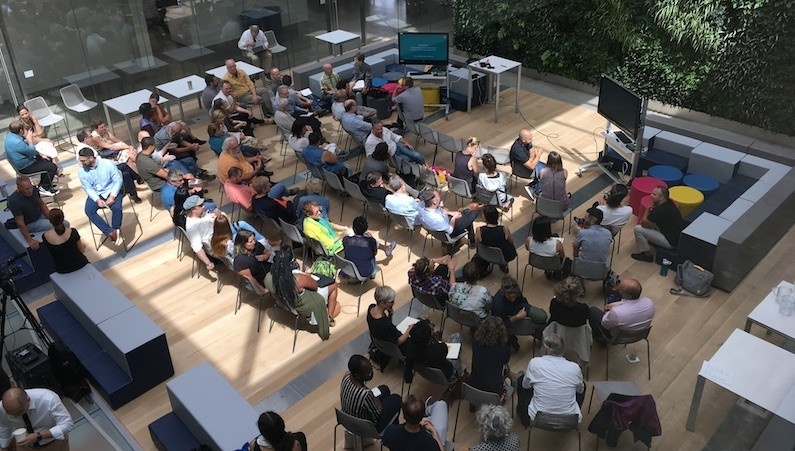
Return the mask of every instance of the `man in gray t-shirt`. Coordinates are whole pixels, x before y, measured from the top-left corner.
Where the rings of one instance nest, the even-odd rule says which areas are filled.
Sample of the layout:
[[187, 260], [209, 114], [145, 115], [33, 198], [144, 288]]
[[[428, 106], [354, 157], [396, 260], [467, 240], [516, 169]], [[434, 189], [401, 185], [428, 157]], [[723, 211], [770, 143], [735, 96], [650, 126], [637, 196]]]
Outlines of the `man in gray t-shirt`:
[[573, 246], [573, 255], [575, 259], [581, 259], [587, 261], [606, 263], [612, 242], [612, 233], [608, 230], [600, 225], [603, 218], [603, 212], [597, 208], [591, 208], [587, 210], [584, 227], [580, 231], [574, 241]]
[[[406, 90], [393, 98], [394, 105], [395, 110], [399, 104], [404, 117], [415, 122], [421, 121], [424, 116], [424, 99], [422, 91], [419, 87], [415, 87], [411, 77], [404, 77], [404, 83]], [[402, 125], [399, 120], [398, 125]]]

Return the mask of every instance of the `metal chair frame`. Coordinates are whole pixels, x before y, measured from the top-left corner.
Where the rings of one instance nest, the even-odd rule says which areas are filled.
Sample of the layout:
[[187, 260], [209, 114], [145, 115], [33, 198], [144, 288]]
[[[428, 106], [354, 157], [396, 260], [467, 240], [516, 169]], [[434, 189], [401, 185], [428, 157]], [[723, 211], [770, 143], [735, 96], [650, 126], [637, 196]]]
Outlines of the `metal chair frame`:
[[364, 276], [360, 274], [358, 269], [354, 263], [338, 254], [333, 257], [335, 257], [339, 270], [351, 278], [355, 278], [359, 283], [359, 292], [357, 304], [357, 318], [359, 315], [364, 283], [369, 280], [374, 278], [376, 274], [380, 273], [382, 280], [382, 286], [385, 285], [383, 273], [378, 265], [376, 263], [374, 275], [368, 276]]
[[[505, 258], [501, 249], [497, 247], [487, 246], [482, 243], [476, 243], [477, 247], [476, 255], [478, 255], [484, 260], [494, 265], [509, 267], [509, 262]], [[517, 275], [518, 277], [519, 265], [519, 257], [515, 258]]]
[[[466, 236], [468, 232], [466, 230], [459, 235], [454, 237], [449, 234], [445, 232], [437, 231], [430, 231], [426, 229], [426, 233], [423, 246], [423, 255], [425, 255], [425, 251], [427, 243], [429, 237], [435, 238], [444, 244], [451, 245], [455, 245], [458, 241]], [[470, 252], [468, 246], [467, 251], [468, 259]]]
[[417, 226], [411, 223], [407, 217], [387, 211], [387, 228], [385, 238], [387, 241], [389, 237], [389, 233], [391, 230], [391, 226], [393, 223], [399, 227], [404, 228], [410, 232], [410, 239], [409, 244], [407, 248], [407, 261], [410, 261], [414, 233]]
[[648, 379], [650, 381], [651, 377], [650, 343], [648, 339], [651, 327], [638, 332], [618, 332], [611, 338], [604, 337], [607, 342], [607, 346], [605, 350], [605, 365], [606, 372], [605, 379], [609, 381], [609, 362], [610, 346], [625, 345], [636, 343], [642, 340], [645, 340], [647, 347], [647, 357]]
[[572, 215], [573, 211], [571, 207], [564, 210], [561, 202], [549, 199], [539, 196], [536, 200], [535, 204], [537, 209], [532, 213], [530, 222], [532, 223], [536, 214], [537, 215], [544, 216], [554, 220], [563, 220], [561, 232], [562, 233], [565, 227], [565, 217], [569, 215], [569, 233], [571, 233], [572, 221]]
[[536, 428], [554, 432], [568, 432], [572, 430], [576, 431], [578, 435], [578, 450], [581, 450], [581, 434], [579, 428], [579, 418], [578, 414], [564, 414], [566, 415], [550, 414], [545, 412], [539, 411], [529, 427], [527, 428], [528, 432], [527, 443], [527, 451], [530, 451], [530, 442], [532, 429]]
[[363, 208], [362, 214], [366, 216], [368, 209], [369, 205], [369, 201], [363, 194], [359, 185], [348, 179], [344, 177], [342, 179], [343, 185], [345, 190], [352, 199], [362, 202]]
[[[135, 219], [135, 226], [133, 230], [139, 229], [140, 233], [131, 241], [123, 240], [124, 257], [130, 252], [143, 235], [144, 230], [134, 206], [134, 202], [128, 197], [122, 188], [122, 190], [116, 200], [122, 203], [122, 224], [118, 232], [120, 234], [122, 233], [123, 223], [123, 219], [126, 215], [123, 214], [123, 205], [124, 199], [127, 199]], [[95, 248], [98, 251], [101, 246], [107, 241], [108, 236], [101, 233], [97, 233], [92, 222], [88, 220]], [[98, 209], [107, 223], [110, 223], [108, 216], [108, 207]], [[97, 236], [101, 236], [103, 237], [98, 243]], [[187, 232], [185, 236], [187, 240]]]
[[413, 306], [413, 303], [415, 299], [430, 309], [439, 311], [441, 313], [440, 326], [439, 330], [444, 330], [444, 326], [446, 315], [446, 302], [442, 302], [434, 295], [424, 292], [413, 286], [411, 286], [411, 290], [413, 296], [410, 302], [409, 311], [410, 313]]
[[[261, 319], [263, 311], [264, 299], [270, 293], [266, 290], [262, 291], [257, 287], [251, 284], [251, 282], [245, 277], [241, 275], [238, 275], [239, 278], [238, 293], [235, 306], [234, 314], [236, 314], [242, 303], [242, 298], [244, 289], [253, 292], [258, 296], [258, 301], [257, 330], [258, 334], [260, 331]], [[297, 324], [293, 346], [293, 353], [297, 336]], [[217, 279], [220, 281], [220, 272]], [[271, 327], [272, 329], [273, 322], [272, 321]]]
[[[464, 382], [462, 386], [462, 397], [459, 401], [456, 413], [456, 419], [454, 425], [454, 432], [452, 440], [455, 441], [457, 430], [457, 425], [460, 413], [460, 409], [461, 405], [465, 400], [477, 408], [483, 405], [501, 405], [501, 396], [498, 394], [480, 390]], [[512, 405], [513, 403], [513, 395], [512, 397]]]
[[546, 257], [535, 254], [531, 252], [529, 255], [529, 261], [525, 266], [523, 271], [522, 288], [523, 290], [526, 278], [526, 270], [529, 265], [531, 268], [531, 278], [533, 277], [534, 269], [537, 268], [547, 271], [558, 271], [562, 269], [563, 264], [563, 260], [557, 255]]

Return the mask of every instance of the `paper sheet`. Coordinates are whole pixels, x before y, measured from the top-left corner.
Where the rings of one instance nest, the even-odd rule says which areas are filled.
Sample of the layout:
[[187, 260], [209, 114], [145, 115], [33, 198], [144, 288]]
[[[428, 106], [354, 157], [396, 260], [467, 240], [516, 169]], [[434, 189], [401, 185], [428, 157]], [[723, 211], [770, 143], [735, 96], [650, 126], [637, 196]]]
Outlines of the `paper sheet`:
[[401, 334], [405, 333], [409, 326], [414, 324], [418, 322], [420, 320], [419, 319], [411, 317], [406, 317], [396, 326], [397, 328], [401, 333]]
[[446, 343], [448, 349], [448, 353], [447, 354], [446, 359], [451, 360], [457, 360], [459, 357], [461, 349], [461, 343]]
[[306, 97], [310, 96], [312, 93], [312, 91], [308, 88], [306, 88], [302, 90], [301, 89], [300, 94]]

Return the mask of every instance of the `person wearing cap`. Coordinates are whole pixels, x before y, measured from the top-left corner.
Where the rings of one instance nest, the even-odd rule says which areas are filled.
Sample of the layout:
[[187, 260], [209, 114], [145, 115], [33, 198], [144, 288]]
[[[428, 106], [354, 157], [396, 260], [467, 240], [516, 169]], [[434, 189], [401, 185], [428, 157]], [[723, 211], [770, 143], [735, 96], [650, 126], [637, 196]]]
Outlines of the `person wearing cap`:
[[607, 229], [601, 226], [603, 218], [603, 212], [597, 208], [589, 208], [584, 219], [583, 227], [577, 235], [573, 243], [573, 258], [594, 262], [606, 263], [612, 242], [612, 233]]
[[186, 215], [185, 228], [190, 245], [197, 258], [210, 270], [214, 269], [215, 265], [204, 249], [205, 245], [209, 248], [213, 233], [213, 225], [216, 214], [223, 214], [222, 212], [210, 214], [206, 214], [204, 207], [204, 199], [196, 195], [191, 195], [183, 202], [183, 211]]

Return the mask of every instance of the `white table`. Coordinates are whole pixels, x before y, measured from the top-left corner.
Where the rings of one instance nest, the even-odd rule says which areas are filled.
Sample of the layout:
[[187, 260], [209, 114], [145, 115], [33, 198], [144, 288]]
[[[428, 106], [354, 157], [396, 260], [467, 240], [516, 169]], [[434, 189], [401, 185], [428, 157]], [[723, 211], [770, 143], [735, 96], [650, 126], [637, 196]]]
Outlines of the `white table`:
[[[255, 66], [243, 61], [236, 61], [236, 65], [238, 69], [242, 69], [249, 77], [265, 72], [262, 68]], [[215, 76], [221, 80], [227, 72], [226, 66], [224, 65], [219, 67], [207, 70], [206, 73], [211, 74]]]
[[157, 90], [170, 96], [177, 99], [181, 116], [184, 122], [185, 117], [182, 103], [183, 99], [195, 95], [198, 97], [206, 85], [204, 79], [195, 75], [190, 75], [186, 77], [156, 86]]
[[[501, 74], [516, 68], [517, 70], [515, 105], [515, 112], [519, 113], [519, 95], [521, 87], [521, 71], [522, 67], [520, 62], [510, 60], [493, 55], [471, 63], [468, 66], [468, 79], [471, 80], [473, 70], [486, 73], [490, 75], [496, 75], [495, 122], [498, 123], [499, 103], [499, 91]], [[472, 84], [468, 82], [467, 97], [467, 112], [471, 111]], [[481, 62], [490, 64], [492, 68], [479, 66]], [[489, 100], [491, 97], [492, 87], [490, 84], [488, 92]]]
[[[756, 324], [767, 329], [775, 332], [789, 340], [795, 341], [795, 315], [791, 316], [785, 316], [779, 313], [779, 305], [776, 301], [775, 291], [777, 287], [775, 287], [748, 316], [745, 326], [745, 331], [750, 332], [752, 324]], [[793, 287], [792, 283], [783, 281], [777, 286], [786, 286]]]
[[[360, 35], [339, 29], [315, 36], [316, 40], [327, 42], [332, 46], [332, 55], [333, 53], [333, 45], [339, 45], [339, 54], [342, 54], [342, 44], [360, 38]], [[320, 59], [319, 52], [317, 52], [317, 46], [316, 48], [316, 53], [318, 53], [318, 62]]]
[[690, 431], [694, 431], [697, 414], [706, 379], [716, 384], [790, 422], [795, 424], [795, 355], [783, 349], [738, 329], [735, 330], [709, 361], [705, 363], [698, 375], [686, 427]]
[[[149, 97], [152, 93], [149, 89], [145, 89], [137, 91], [114, 98], [106, 100], [103, 103], [107, 123], [115, 135], [115, 130], [109, 112], [109, 108], [123, 115], [126, 121], [131, 143], [136, 140], [130, 121], [130, 115], [137, 113], [139, 108], [142, 103], [148, 103]], [[162, 104], [168, 101], [166, 98], [160, 96], [158, 103]]]

